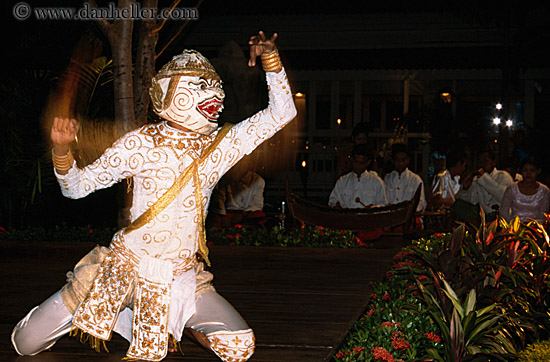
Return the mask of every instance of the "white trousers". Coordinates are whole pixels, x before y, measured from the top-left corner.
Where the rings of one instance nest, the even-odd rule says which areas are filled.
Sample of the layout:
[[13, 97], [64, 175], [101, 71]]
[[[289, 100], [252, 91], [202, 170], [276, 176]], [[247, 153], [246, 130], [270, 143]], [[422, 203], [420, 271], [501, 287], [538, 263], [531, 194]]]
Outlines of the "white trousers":
[[[198, 295], [196, 301], [196, 312], [189, 320], [186, 326], [202, 333], [208, 338], [215, 353], [224, 361], [247, 361], [254, 351], [254, 336], [252, 331], [244, 320], [231, 304], [229, 303], [213, 289], [209, 289]], [[58, 291], [38, 306], [32, 309], [15, 327], [11, 336], [12, 344], [19, 355], [35, 355], [51, 347], [63, 336], [71, 330], [73, 316], [64, 305], [60, 291]], [[240, 341], [236, 345], [233, 340]]]

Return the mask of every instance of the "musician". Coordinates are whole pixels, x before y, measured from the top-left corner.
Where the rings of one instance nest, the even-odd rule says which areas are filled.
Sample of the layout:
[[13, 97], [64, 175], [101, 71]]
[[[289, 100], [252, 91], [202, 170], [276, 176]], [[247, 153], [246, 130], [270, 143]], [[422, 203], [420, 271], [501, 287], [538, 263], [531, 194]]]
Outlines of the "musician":
[[330, 195], [328, 204], [332, 207], [339, 208], [366, 208], [376, 206], [384, 206], [388, 204], [384, 186], [382, 179], [372, 172], [368, 171], [367, 168], [373, 161], [373, 153], [367, 144], [358, 144], [353, 147], [351, 156], [352, 164], [352, 171], [341, 177], [337, 181]]

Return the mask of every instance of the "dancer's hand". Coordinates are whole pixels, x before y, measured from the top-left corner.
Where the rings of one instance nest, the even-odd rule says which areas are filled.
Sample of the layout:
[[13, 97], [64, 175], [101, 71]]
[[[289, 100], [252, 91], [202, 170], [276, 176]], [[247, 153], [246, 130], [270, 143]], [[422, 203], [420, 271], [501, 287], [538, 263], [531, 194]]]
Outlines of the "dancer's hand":
[[275, 33], [268, 39], [263, 31], [259, 31], [258, 35], [252, 36], [249, 41], [250, 49], [250, 59], [248, 63], [249, 67], [254, 67], [256, 64], [256, 58], [260, 56], [265, 53], [269, 53], [277, 49], [275, 43], [276, 38], [277, 40], [277, 33]]
[[51, 139], [53, 143], [54, 147], [54, 152], [58, 155], [62, 155], [66, 154], [69, 150], [69, 144], [74, 141], [79, 128], [78, 123], [75, 119], [64, 118], [60, 118], [56, 117], [54, 119], [51, 131]]

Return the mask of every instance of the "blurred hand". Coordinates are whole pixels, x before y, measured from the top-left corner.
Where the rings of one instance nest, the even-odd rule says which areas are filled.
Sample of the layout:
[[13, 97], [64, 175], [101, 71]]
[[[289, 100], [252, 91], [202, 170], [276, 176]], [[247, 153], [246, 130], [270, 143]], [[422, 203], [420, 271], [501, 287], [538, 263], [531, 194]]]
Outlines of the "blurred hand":
[[54, 145], [63, 148], [63, 146], [67, 146], [74, 141], [79, 128], [78, 123], [75, 119], [63, 118], [55, 117], [53, 123], [51, 131], [51, 139]]

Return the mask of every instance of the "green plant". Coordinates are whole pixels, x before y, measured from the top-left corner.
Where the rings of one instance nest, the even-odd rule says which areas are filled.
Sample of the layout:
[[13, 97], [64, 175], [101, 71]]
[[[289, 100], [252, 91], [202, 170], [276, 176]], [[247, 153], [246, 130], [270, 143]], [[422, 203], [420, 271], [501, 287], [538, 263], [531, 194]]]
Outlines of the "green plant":
[[[449, 284], [440, 276], [433, 275], [434, 279], [434, 284], [437, 294], [432, 294], [420, 281], [418, 285], [423, 299], [432, 318], [438, 326], [442, 336], [444, 349], [443, 356], [433, 349], [426, 349], [427, 355], [437, 361], [446, 362], [478, 361], [485, 360], [499, 360], [506, 361], [516, 352], [512, 342], [502, 331], [506, 329], [505, 310], [502, 306], [494, 304], [481, 308], [477, 308], [476, 293], [475, 288], [469, 291], [462, 302]], [[448, 299], [452, 307], [449, 311], [443, 305], [441, 295]]]
[[335, 230], [319, 227], [307, 226], [303, 228], [293, 229], [285, 229], [278, 226], [271, 228], [244, 228], [240, 224], [232, 228], [218, 229], [214, 228], [207, 230], [207, 239], [209, 244], [220, 245], [276, 246], [279, 247], [340, 247], [349, 248], [366, 246], [360, 243], [353, 232], [345, 230]]

